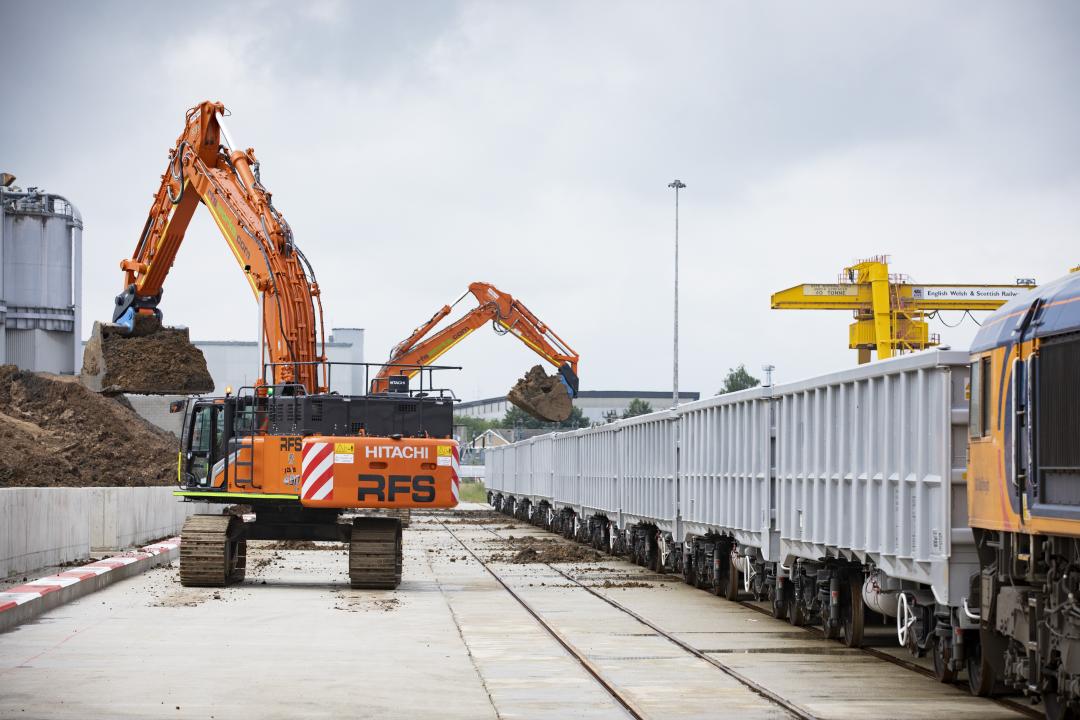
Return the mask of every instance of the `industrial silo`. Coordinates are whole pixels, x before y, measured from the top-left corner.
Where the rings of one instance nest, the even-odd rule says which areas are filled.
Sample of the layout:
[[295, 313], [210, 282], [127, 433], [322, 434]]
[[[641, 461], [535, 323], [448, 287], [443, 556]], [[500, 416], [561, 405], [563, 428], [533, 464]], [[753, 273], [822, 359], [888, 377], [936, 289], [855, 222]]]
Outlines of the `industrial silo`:
[[0, 173], [0, 343], [0, 355], [4, 362], [29, 370], [72, 374], [81, 366], [82, 346], [77, 340], [81, 322], [81, 245], [82, 223], [78, 210], [66, 198], [32, 187], [26, 190], [14, 186], [14, 176]]

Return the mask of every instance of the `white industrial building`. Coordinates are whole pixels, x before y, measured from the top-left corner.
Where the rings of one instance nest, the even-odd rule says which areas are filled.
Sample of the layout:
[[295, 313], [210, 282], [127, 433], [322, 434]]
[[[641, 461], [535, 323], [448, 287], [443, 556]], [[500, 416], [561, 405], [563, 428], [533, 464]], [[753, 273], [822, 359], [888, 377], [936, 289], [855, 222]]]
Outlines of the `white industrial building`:
[[[580, 408], [584, 416], [592, 423], [604, 423], [612, 413], [620, 417], [628, 408], [631, 402], [636, 399], [649, 403], [653, 411], [672, 407], [672, 393], [661, 391], [581, 391], [573, 401], [574, 406]], [[460, 403], [455, 409], [455, 415], [478, 418], [486, 420], [501, 420], [512, 406], [503, 395], [474, 401]], [[701, 397], [699, 392], [679, 392], [680, 404], [695, 401]]]
[[[196, 340], [192, 342], [205, 355], [208, 369], [215, 383], [214, 394], [223, 394], [226, 387], [231, 387], [235, 391], [242, 387], [254, 385], [260, 374], [259, 347], [255, 341], [202, 341]], [[360, 328], [333, 328], [326, 342], [326, 355], [331, 362], [364, 363], [364, 330]], [[345, 395], [364, 393], [364, 367], [332, 366], [330, 378], [332, 390]]]

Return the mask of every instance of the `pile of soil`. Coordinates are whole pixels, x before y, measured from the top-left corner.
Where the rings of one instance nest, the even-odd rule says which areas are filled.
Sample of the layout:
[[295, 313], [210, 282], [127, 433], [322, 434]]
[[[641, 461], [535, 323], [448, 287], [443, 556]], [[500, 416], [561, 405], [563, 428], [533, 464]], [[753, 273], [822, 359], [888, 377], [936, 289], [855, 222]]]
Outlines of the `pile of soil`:
[[310, 540], [281, 540], [268, 543], [265, 547], [271, 550], [292, 550], [339, 551], [344, 547], [344, 543], [332, 542], [317, 543]]
[[132, 410], [122, 398], [115, 399], [93, 393], [73, 378], [22, 371], [13, 365], [2, 365], [0, 369], [0, 442], [5, 450], [0, 455], [0, 487], [160, 486], [175, 484], [177, 443], [173, 435], [152, 425]]
[[558, 375], [548, 376], [539, 364], [531, 368], [511, 389], [507, 396], [508, 401], [536, 418], [552, 422], [562, 422], [570, 416], [573, 407], [571, 398], [564, 384]]
[[129, 335], [118, 326], [95, 322], [91, 338], [86, 344], [80, 378], [87, 387], [96, 392], [147, 394], [193, 394], [213, 391], [214, 384], [201, 351], [190, 342], [188, 329], [153, 326], [144, 327], [136, 326], [135, 332]]
[[505, 542], [509, 546], [518, 550], [510, 556], [494, 556], [490, 560], [520, 564], [538, 564], [584, 562], [597, 562], [603, 560], [603, 555], [592, 548], [574, 543], [564, 542], [556, 539], [529, 537], [515, 538], [511, 535]]

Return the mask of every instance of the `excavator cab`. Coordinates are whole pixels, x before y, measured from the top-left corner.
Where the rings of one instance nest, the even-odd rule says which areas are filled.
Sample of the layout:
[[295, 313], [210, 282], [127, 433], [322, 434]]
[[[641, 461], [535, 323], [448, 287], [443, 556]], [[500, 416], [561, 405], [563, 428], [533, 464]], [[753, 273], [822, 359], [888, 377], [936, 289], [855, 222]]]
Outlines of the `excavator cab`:
[[181, 457], [180, 484], [187, 487], [207, 488], [212, 486], [210, 475], [212, 470], [222, 458], [224, 450], [225, 426], [225, 405], [219, 400], [197, 400], [192, 406], [184, 426], [181, 447]]

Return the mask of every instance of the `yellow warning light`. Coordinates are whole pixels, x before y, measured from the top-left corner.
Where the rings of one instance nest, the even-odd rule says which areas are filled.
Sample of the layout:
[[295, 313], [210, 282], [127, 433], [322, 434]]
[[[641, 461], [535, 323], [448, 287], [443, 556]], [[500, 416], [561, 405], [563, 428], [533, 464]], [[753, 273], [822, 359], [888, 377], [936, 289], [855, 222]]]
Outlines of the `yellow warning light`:
[[225, 387], [225, 393], [226, 397], [230, 396], [232, 393], [232, 389], [231, 385]]

